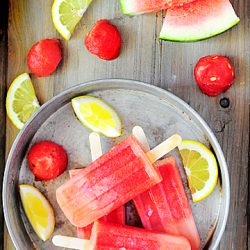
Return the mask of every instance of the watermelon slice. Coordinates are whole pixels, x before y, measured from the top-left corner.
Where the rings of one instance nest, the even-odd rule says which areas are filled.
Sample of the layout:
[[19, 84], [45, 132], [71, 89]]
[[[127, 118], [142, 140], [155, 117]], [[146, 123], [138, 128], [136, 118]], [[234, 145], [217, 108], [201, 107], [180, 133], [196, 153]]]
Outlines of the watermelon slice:
[[168, 9], [168, 8], [176, 6], [180, 6], [187, 3], [193, 2], [195, 0], [120, 0], [120, 2], [123, 14], [130, 15], [134, 15], [151, 12], [155, 12]]
[[240, 20], [237, 16], [229, 0], [196, 0], [196, 1], [177, 7], [168, 9], [162, 29], [160, 35], [160, 39], [166, 40], [187, 42], [200, 40], [214, 36], [223, 32], [229, 29], [238, 23]]

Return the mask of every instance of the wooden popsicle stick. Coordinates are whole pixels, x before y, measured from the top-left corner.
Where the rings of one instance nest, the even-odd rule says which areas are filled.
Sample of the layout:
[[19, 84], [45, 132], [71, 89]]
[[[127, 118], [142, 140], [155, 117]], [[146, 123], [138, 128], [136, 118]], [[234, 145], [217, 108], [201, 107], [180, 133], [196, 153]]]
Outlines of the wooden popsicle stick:
[[66, 236], [59, 235], [55, 235], [52, 239], [52, 241], [55, 246], [68, 248], [73, 249], [81, 250], [85, 250], [89, 249], [89, 240], [85, 240], [78, 238]]
[[140, 143], [142, 147], [144, 152], [146, 152], [150, 151], [150, 149], [147, 138], [143, 130], [140, 126], [135, 126], [132, 130], [132, 132], [133, 134]]
[[102, 155], [102, 149], [101, 144], [100, 137], [98, 133], [92, 132], [89, 136], [90, 147], [92, 159], [92, 161], [94, 161]]
[[153, 163], [155, 162], [163, 156], [181, 144], [182, 140], [181, 136], [177, 134], [176, 134], [174, 135], [173, 135], [166, 140], [161, 143], [150, 151], [146, 153], [147, 156], [151, 163]]
[[[92, 132], [89, 136], [89, 140], [91, 153], [92, 161], [96, 160], [98, 158], [102, 155], [102, 150], [100, 138], [99, 134]], [[82, 170], [80, 169], [74, 169], [69, 171], [74, 173], [73, 176], [77, 175], [78, 172]]]

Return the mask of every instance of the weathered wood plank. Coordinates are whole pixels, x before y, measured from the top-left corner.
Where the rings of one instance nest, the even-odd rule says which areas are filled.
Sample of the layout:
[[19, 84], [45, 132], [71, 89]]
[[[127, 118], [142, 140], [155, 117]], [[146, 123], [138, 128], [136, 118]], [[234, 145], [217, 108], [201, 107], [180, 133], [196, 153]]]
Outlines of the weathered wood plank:
[[[6, 1], [1, 1], [0, 4], [0, 13], [1, 11], [0, 18], [0, 176], [1, 180], [0, 182], [2, 183], [5, 162], [5, 137], [6, 133], [5, 124], [5, 106], [6, 84], [7, 62], [7, 30], [8, 2]], [[4, 237], [4, 227], [3, 212], [2, 207], [1, 205], [0, 212], [0, 249], [4, 249], [3, 239]], [[2, 184], [0, 186], [0, 198], [2, 201]]]

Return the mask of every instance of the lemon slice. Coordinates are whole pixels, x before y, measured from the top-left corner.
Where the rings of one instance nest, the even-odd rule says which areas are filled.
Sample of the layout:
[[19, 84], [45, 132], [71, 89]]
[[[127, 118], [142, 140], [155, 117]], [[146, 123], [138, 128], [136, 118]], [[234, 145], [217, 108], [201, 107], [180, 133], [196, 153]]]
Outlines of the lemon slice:
[[93, 0], [54, 0], [54, 2], [52, 8], [52, 19], [55, 27], [65, 40], [69, 40], [75, 28], [75, 27], [81, 19], [83, 15], [92, 1]]
[[23, 184], [19, 186], [19, 187], [22, 204], [27, 217], [38, 237], [44, 241], [46, 241], [54, 231], [55, 221], [53, 209], [48, 201], [38, 189], [31, 185], [25, 184]]
[[84, 125], [94, 132], [100, 133], [108, 137], [117, 137], [121, 135], [121, 122], [119, 117], [113, 108], [106, 103], [102, 100], [98, 98], [90, 96], [80, 96], [72, 99], [72, 105], [75, 113], [78, 118], [82, 123]]
[[18, 129], [21, 129], [29, 118], [33, 115], [40, 106], [36, 96], [35, 93], [31, 80], [28, 74], [26, 73], [22, 73], [24, 74], [19, 75], [12, 83], [7, 93], [6, 102], [6, 106], [7, 114], [10, 119], [13, 123]]
[[197, 202], [209, 196], [214, 189], [217, 183], [218, 177], [218, 168], [216, 159], [212, 152], [205, 146], [201, 143], [196, 141], [188, 140], [183, 140], [179, 148], [180, 152], [186, 172], [188, 180], [189, 187], [191, 191], [193, 201]]

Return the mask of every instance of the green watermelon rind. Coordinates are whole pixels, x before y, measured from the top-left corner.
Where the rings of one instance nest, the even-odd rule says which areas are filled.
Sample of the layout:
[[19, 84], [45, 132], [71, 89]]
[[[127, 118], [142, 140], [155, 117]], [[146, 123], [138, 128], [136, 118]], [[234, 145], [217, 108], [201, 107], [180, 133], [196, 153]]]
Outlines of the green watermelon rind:
[[[204, 0], [204, 2], [197, 0], [186, 9], [180, 9], [180, 17], [177, 9], [171, 10], [167, 13], [162, 29], [160, 33], [160, 39], [165, 40], [183, 42], [190, 42], [202, 40], [209, 38], [222, 33], [228, 30], [234, 26], [239, 23], [240, 19], [236, 14], [229, 0], [216, 0], [212, 6], [210, 0]], [[205, 7], [210, 7], [206, 10]]]
[[129, 3], [128, 5], [127, 0], [120, 0], [120, 4], [121, 8], [123, 14], [130, 16], [132, 16], [137, 15], [142, 13], [136, 13], [128, 11], [129, 6], [128, 8]]
[[240, 20], [237, 16], [237, 19], [227, 27], [224, 28], [216, 31], [205, 36], [195, 37], [197, 38], [192, 37], [188, 38], [175, 38], [177, 37], [167, 35], [160, 33], [160, 37], [158, 37], [162, 40], [177, 42], [193, 42], [207, 39], [215, 36], [225, 32], [227, 31], [236, 25], [240, 22]]

